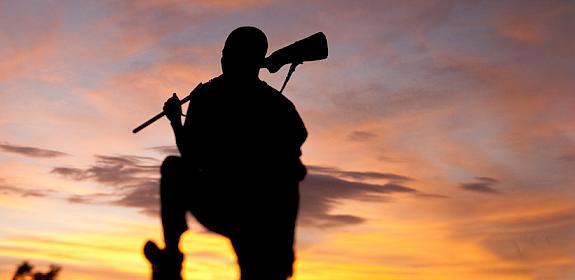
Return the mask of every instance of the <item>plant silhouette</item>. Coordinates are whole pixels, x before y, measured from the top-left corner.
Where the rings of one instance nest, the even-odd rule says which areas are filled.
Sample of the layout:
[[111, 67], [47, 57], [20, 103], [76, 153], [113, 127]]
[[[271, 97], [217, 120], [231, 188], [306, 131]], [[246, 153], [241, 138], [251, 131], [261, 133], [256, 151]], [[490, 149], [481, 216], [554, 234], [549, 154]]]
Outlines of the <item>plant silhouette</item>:
[[16, 270], [12, 279], [15, 280], [33, 279], [34, 280], [52, 280], [56, 279], [61, 270], [61, 267], [57, 265], [50, 265], [50, 268], [48, 272], [37, 272], [39, 271], [34, 272], [34, 268], [29, 262], [25, 261], [18, 265]]

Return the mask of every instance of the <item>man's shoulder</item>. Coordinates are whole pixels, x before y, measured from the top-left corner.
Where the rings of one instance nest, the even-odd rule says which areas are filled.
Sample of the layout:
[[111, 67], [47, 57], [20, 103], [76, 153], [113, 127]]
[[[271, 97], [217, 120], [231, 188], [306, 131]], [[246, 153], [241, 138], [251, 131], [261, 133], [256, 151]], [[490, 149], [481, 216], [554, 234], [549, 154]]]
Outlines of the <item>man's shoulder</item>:
[[260, 91], [270, 95], [276, 98], [285, 98], [278, 90], [273, 87], [269, 85], [264, 81], [260, 80], [258, 86]]
[[261, 87], [263, 92], [268, 95], [274, 100], [280, 103], [280, 104], [289, 106], [293, 106], [293, 103], [284, 95], [276, 89], [265, 82], [261, 80]]
[[213, 78], [206, 82], [200, 84], [192, 93], [192, 98], [195, 100], [199, 101], [200, 99], [204, 99], [207, 97], [211, 96], [216, 92], [220, 91], [220, 90], [223, 85], [221, 76], [218, 76]]
[[224, 81], [222, 75], [215, 77], [206, 82], [202, 84], [202, 89], [204, 89], [200, 92], [206, 93], [213, 92], [214, 90], [224, 86]]
[[[267, 98], [263, 98], [262, 102], [272, 102], [281, 105], [292, 107], [293, 103], [284, 95], [276, 89], [260, 79], [256, 86], [253, 90], [261, 95], [260, 97], [264, 96]], [[206, 98], [211, 99], [210, 96], [215, 97], [228, 90], [225, 80], [222, 75], [220, 75], [202, 84], [200, 90], [194, 93], [193, 97], [200, 99]]]

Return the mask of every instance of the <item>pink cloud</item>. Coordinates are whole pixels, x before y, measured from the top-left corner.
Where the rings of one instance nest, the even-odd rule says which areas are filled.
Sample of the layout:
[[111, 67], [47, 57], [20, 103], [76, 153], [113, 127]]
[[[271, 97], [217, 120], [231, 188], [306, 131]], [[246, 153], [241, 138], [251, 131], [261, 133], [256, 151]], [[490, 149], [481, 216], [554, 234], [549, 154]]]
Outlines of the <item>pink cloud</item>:
[[575, 14], [575, 5], [567, 1], [559, 1], [555, 2], [531, 2], [532, 5], [518, 3], [507, 8], [498, 13], [494, 20], [494, 25], [497, 31], [501, 36], [515, 40], [522, 43], [542, 45], [551, 50], [567, 53], [575, 47], [575, 40], [570, 36], [564, 36], [575, 27], [572, 19]]

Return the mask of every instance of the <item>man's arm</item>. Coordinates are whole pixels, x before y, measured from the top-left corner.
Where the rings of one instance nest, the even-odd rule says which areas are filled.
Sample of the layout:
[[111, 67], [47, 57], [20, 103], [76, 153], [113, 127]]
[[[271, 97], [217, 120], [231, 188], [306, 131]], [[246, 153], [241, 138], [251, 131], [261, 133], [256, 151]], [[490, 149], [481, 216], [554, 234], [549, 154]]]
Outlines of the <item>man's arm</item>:
[[287, 109], [286, 114], [286, 132], [285, 139], [289, 139], [288, 147], [288, 160], [294, 164], [291, 167], [291, 175], [298, 181], [303, 180], [307, 174], [307, 170], [305, 166], [301, 161], [301, 147], [305, 141], [308, 135], [308, 133], [301, 117], [292, 103], [288, 101], [286, 105]]
[[297, 111], [293, 103], [286, 98], [284, 100], [285, 113], [284, 120], [285, 135], [285, 139], [289, 139], [289, 145], [294, 148], [296, 148], [298, 153], [297, 156], [298, 158], [301, 154], [299, 149], [303, 144], [307, 138], [308, 134], [307, 130], [301, 117]]
[[166, 101], [163, 108], [164, 112], [169, 120], [175, 136], [176, 144], [182, 156], [186, 153], [185, 148], [186, 144], [185, 138], [186, 138], [181, 120], [182, 112], [181, 106], [180, 104], [180, 100], [174, 92], [173, 96]]

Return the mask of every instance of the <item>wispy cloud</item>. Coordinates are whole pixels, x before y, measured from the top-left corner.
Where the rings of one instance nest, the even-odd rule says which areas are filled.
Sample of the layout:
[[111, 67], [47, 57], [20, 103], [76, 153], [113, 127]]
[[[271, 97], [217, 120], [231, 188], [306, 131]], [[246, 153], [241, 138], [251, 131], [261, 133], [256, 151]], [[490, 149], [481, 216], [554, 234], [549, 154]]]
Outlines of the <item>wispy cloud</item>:
[[391, 180], [401, 182], [412, 181], [413, 179], [409, 177], [402, 175], [391, 173], [380, 172], [366, 171], [351, 171], [341, 170], [337, 168], [321, 166], [308, 166], [308, 169], [312, 172], [334, 176], [352, 179], [361, 181], [366, 180]]
[[57, 157], [66, 156], [69, 154], [59, 151], [53, 150], [35, 147], [27, 146], [23, 146], [15, 145], [7, 143], [2, 143], [4, 144], [0, 144], [0, 150], [5, 151], [3, 152], [18, 154], [30, 157], [45, 158], [50, 158]]
[[19, 195], [23, 197], [46, 197], [56, 193], [53, 189], [39, 189], [38, 188], [34, 189], [18, 187], [5, 183], [5, 180], [0, 178], [0, 195]]
[[83, 181], [87, 180], [99, 183], [104, 187], [108, 187], [106, 191], [83, 195], [75, 194], [68, 197], [69, 201], [75, 203], [85, 203], [89, 204], [100, 203], [139, 208], [143, 213], [156, 216], [159, 210], [159, 184], [159, 168], [158, 161], [153, 158], [134, 156], [115, 156], [97, 155], [92, 165], [86, 168], [66, 167], [54, 167], [51, 172], [67, 179], [79, 181]]
[[300, 188], [301, 194], [301, 206], [300, 223], [305, 226], [328, 227], [358, 224], [363, 222], [364, 218], [352, 215], [335, 215], [330, 212], [339, 204], [338, 200], [349, 199], [359, 201], [378, 201], [383, 203], [389, 201], [389, 195], [401, 193], [406, 193], [413, 194], [419, 192], [415, 189], [394, 183], [389, 183], [380, 185], [349, 181], [330, 175], [310, 173], [302, 183]]
[[[557, 269], [554, 275], [569, 275], [567, 267], [572, 267], [575, 254], [572, 238], [572, 233], [575, 229], [575, 208], [553, 207], [551, 209], [539, 210], [534, 209], [528, 210], [523, 213], [514, 213], [506, 217], [494, 217], [486, 220], [478, 221], [474, 219], [459, 225], [453, 231], [453, 235], [458, 239], [470, 240], [489, 252], [496, 257], [497, 261], [509, 264], [508, 270], [512, 268], [519, 270], [525, 275], [546, 275], [547, 271]], [[493, 267], [494, 272], [510, 275], [515, 273], [503, 269], [499, 271]], [[487, 273], [490, 269], [484, 267], [478, 269], [477, 273]], [[557, 262], [564, 263], [565, 267], [557, 267]]]
[[157, 177], [159, 168], [157, 164], [157, 160], [153, 158], [134, 156], [113, 156], [97, 155], [95, 163], [91, 167], [84, 169], [72, 167], [56, 167], [52, 169], [51, 173], [57, 174], [69, 179], [78, 180], [90, 180], [112, 186], [138, 185], [137, 184]]
[[177, 155], [180, 153], [178, 149], [175, 145], [167, 145], [163, 146], [159, 146], [151, 147], [150, 149], [163, 154], [168, 155]]
[[[386, 202], [390, 200], [390, 195], [403, 193], [427, 196], [414, 189], [400, 183], [410, 181], [408, 177], [390, 173], [347, 171], [329, 167], [311, 166], [309, 175], [301, 184], [301, 206], [300, 223], [305, 226], [322, 227], [327, 227], [358, 224], [363, 222], [364, 218], [358, 216], [343, 214], [331, 214], [334, 208], [340, 204], [339, 200], [348, 199], [360, 201], [364, 200]], [[84, 195], [71, 195], [68, 200], [75, 203], [103, 203], [138, 208], [145, 214], [157, 215], [159, 203], [159, 166], [157, 160], [151, 158], [130, 156], [111, 156], [97, 155], [92, 165], [86, 168], [64, 167], [54, 167], [51, 172], [68, 179], [81, 181], [88, 180], [100, 183], [104, 186], [108, 186], [108, 191]], [[373, 184], [361, 182], [368, 179], [385, 179], [392, 182], [382, 184]], [[172, 148], [172, 146], [153, 147], [163, 152]], [[349, 178], [356, 181], [345, 180]]]
[[460, 184], [460, 188], [461, 188], [468, 191], [486, 194], [499, 194], [502, 192], [492, 187], [499, 182], [498, 181], [498, 180], [488, 177], [475, 177], [476, 181], [477, 182], [462, 183]]
[[359, 142], [363, 142], [371, 140], [377, 137], [377, 134], [367, 131], [361, 131], [357, 130], [359, 131], [354, 131], [347, 136], [347, 138], [351, 141]]

